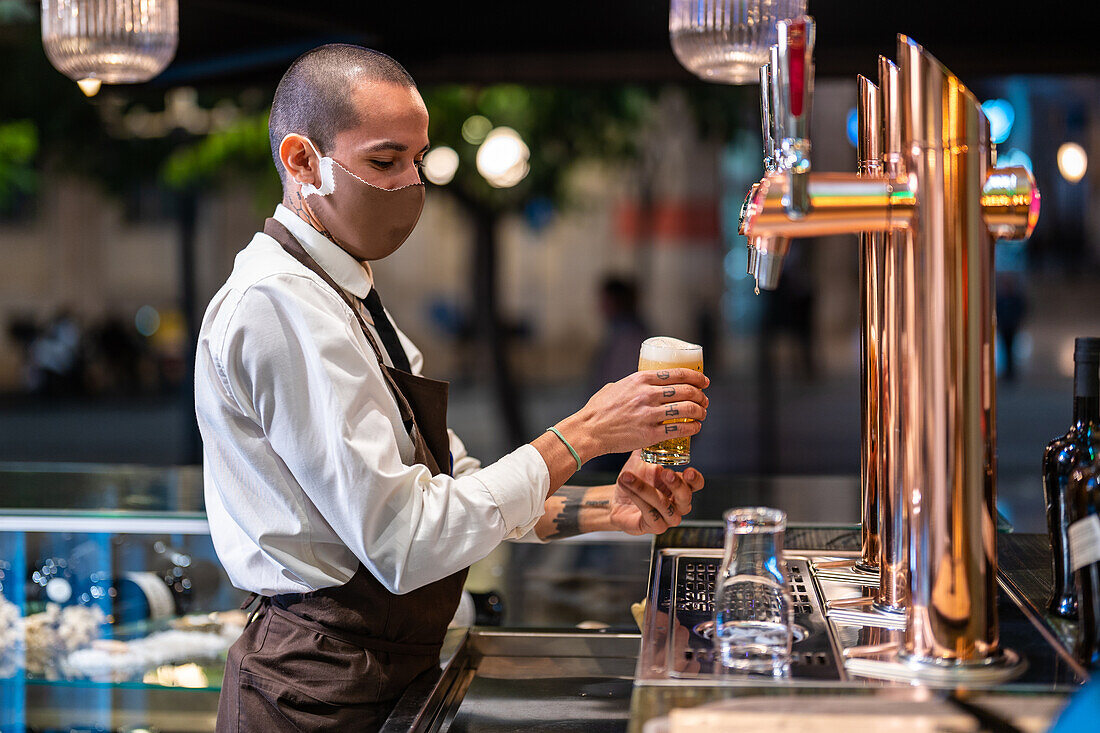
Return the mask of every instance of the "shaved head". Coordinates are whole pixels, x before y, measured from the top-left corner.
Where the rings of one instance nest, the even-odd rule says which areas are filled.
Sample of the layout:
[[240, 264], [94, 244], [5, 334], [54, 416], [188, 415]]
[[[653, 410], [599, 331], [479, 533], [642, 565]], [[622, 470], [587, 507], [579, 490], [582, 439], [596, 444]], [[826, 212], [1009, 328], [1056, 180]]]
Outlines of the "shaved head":
[[269, 122], [269, 137], [273, 159], [285, 186], [287, 175], [279, 153], [280, 143], [287, 134], [298, 133], [311, 139], [324, 155], [331, 151], [337, 134], [360, 123], [360, 113], [353, 102], [354, 85], [366, 82], [391, 84], [415, 89], [415, 81], [397, 61], [383, 53], [352, 44], [328, 44], [308, 51], [293, 62], [280, 81], [273, 100]]

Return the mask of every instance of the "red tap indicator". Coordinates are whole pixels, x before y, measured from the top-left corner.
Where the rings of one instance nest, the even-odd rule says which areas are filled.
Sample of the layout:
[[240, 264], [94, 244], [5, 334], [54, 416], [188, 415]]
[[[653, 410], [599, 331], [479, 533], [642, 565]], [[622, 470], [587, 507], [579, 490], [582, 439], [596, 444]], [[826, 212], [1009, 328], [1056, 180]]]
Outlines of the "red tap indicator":
[[806, 45], [806, 23], [804, 19], [791, 20], [788, 29], [788, 65], [790, 88], [790, 108], [793, 116], [798, 117], [802, 115], [805, 89], [806, 65], [805, 55]]

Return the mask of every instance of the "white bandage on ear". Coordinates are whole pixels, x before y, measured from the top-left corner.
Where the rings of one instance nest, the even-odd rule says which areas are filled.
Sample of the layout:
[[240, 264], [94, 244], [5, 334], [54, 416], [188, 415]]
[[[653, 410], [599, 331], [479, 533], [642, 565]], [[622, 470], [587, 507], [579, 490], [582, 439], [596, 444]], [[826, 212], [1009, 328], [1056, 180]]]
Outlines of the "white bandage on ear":
[[331, 194], [335, 189], [335, 180], [332, 169], [333, 159], [327, 156], [322, 156], [314, 144], [309, 138], [303, 137], [319, 159], [319, 171], [321, 178], [321, 186], [318, 187], [310, 183], [305, 183], [295, 180], [301, 187], [300, 193], [304, 197], [314, 194], [325, 196]]

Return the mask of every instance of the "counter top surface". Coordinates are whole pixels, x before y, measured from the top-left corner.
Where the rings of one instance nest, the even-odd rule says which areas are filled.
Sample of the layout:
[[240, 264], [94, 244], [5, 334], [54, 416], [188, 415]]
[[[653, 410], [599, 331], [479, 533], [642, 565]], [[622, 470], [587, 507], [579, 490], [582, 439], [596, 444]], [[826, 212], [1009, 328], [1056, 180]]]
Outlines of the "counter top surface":
[[[492, 629], [473, 629], [450, 636], [449, 681], [435, 686], [438, 708], [428, 718], [406, 715], [397, 726], [385, 730], [497, 731], [528, 730], [642, 733], [645, 722], [668, 715], [671, 710], [726, 699], [748, 699], [762, 694], [800, 697], [883, 694], [904, 695], [906, 689], [805, 684], [781, 686], [766, 680], [738, 687], [712, 687], [693, 685], [635, 685], [634, 673], [641, 635], [608, 631], [547, 631]], [[1001, 566], [1023, 604], [1041, 608], [1049, 583], [1049, 547], [1044, 536], [1001, 534], [999, 545]], [[822, 549], [839, 552], [858, 550], [859, 534], [852, 527], [794, 526], [787, 532], [789, 549]], [[1022, 612], [1018, 618], [1007, 619], [1003, 633], [1016, 648], [1028, 655], [1027, 644], [1037, 650], [1045, 642]], [[1060, 694], [1036, 684], [1028, 692], [1050, 709], [1056, 709]], [[680, 532], [698, 532], [700, 541], [719, 528], [701, 525], [685, 527]], [[917, 694], [947, 701], [949, 692], [922, 689]], [[986, 697], [994, 704], [1015, 694], [991, 691]], [[407, 710], [416, 702], [410, 696], [401, 702]]]

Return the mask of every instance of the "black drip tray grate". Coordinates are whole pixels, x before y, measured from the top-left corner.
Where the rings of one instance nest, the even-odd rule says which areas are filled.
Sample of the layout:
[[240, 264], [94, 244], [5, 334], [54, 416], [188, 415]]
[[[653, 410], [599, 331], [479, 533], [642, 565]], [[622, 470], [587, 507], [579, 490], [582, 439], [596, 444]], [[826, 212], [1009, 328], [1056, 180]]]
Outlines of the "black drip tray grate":
[[[720, 560], [681, 558], [677, 564], [676, 587], [677, 611], [704, 613], [710, 615], [714, 615], [714, 601], [716, 578], [720, 565]], [[788, 563], [788, 573], [794, 614], [812, 615], [815, 610], [807, 588], [807, 580], [803, 573], [804, 567], [801, 563]]]

